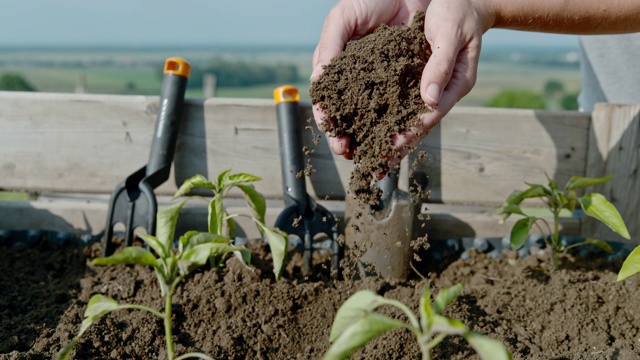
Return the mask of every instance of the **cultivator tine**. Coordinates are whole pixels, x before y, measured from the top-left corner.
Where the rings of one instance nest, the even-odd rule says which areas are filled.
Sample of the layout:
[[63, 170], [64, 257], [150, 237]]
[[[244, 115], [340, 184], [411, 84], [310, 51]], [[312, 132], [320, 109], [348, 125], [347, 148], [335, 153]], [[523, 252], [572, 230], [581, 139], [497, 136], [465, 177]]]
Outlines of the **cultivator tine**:
[[276, 221], [275, 226], [289, 234], [297, 235], [303, 242], [303, 272], [305, 276], [311, 275], [313, 268], [313, 253], [316, 249], [316, 236], [323, 234], [328, 235], [332, 245], [327, 248], [331, 253], [332, 268], [336, 276], [338, 275], [340, 255], [338, 240], [338, 227], [334, 215], [311, 199], [307, 193], [304, 175], [304, 163], [302, 147], [302, 128], [299, 115], [299, 92], [294, 86], [282, 86], [274, 90], [274, 98], [276, 106], [284, 196], [285, 208]]

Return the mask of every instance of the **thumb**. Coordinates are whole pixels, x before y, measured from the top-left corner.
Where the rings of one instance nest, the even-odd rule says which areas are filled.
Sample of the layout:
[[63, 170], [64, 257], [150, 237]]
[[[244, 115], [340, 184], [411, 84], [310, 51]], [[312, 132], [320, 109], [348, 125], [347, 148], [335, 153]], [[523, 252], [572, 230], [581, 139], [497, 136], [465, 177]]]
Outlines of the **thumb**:
[[427, 104], [433, 107], [437, 107], [440, 101], [443, 92], [451, 78], [458, 54], [458, 49], [444, 42], [433, 41], [431, 44], [432, 54], [424, 67], [421, 79], [421, 85], [420, 92], [423, 100]]

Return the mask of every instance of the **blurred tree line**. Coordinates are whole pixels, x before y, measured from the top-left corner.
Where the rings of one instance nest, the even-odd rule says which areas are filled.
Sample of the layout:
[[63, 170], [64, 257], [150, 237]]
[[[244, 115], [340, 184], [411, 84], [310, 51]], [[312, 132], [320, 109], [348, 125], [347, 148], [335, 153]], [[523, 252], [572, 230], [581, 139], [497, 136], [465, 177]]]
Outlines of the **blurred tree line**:
[[15, 73], [5, 73], [0, 76], [0, 90], [11, 91], [36, 91], [35, 87], [30, 84], [21, 74]]
[[[196, 65], [192, 65], [191, 74], [188, 84], [189, 88], [201, 88], [203, 85], [203, 76], [206, 74], [214, 74], [216, 77], [216, 86], [221, 87], [238, 87], [271, 84], [296, 83], [300, 81], [297, 66], [290, 64], [269, 64], [253, 63], [235, 60], [231, 61], [220, 58], [214, 58], [210, 63], [200, 66]], [[162, 70], [158, 73], [162, 74]]]
[[542, 92], [538, 92], [527, 89], [504, 89], [485, 103], [486, 107], [537, 109], [541, 110], [545, 109], [560, 110], [578, 110], [579, 106], [577, 101], [578, 93], [566, 91], [563, 83], [558, 80], [553, 79], [546, 82]]

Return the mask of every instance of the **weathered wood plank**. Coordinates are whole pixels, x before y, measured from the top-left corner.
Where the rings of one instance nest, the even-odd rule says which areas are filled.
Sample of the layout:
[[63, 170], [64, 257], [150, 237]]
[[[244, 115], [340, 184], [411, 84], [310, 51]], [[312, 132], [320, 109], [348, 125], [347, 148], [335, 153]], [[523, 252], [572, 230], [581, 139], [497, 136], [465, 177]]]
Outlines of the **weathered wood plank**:
[[428, 136], [418, 148], [427, 152], [427, 159], [421, 163], [419, 169], [428, 175], [433, 201], [447, 203], [500, 204], [512, 190], [525, 188], [524, 182], [546, 183], [545, 173], [560, 183], [565, 183], [572, 175], [584, 175], [587, 149], [587, 139], [590, 120], [589, 114], [576, 112], [557, 112], [479, 108], [457, 108], [448, 115]]
[[[0, 92], [0, 188], [44, 192], [110, 193], [115, 185], [147, 162], [157, 109], [157, 97], [131, 96], [25, 93]], [[573, 112], [537, 112], [533, 111], [458, 107], [454, 109], [420, 146], [430, 154], [419, 169], [429, 174], [433, 202], [456, 203], [498, 203], [512, 190], [522, 186], [523, 181], [544, 181], [544, 171], [561, 181], [572, 175], [584, 174], [587, 130], [590, 115]], [[237, 172], [248, 172], [264, 177], [257, 187], [267, 198], [278, 198], [282, 196], [277, 129], [274, 106], [270, 100], [250, 100], [214, 98], [205, 100], [188, 99], [178, 140], [173, 177], [156, 191], [160, 195], [172, 194], [180, 182], [198, 172], [212, 177], [230, 166]], [[330, 153], [326, 139], [323, 135], [310, 160], [317, 171], [307, 181], [309, 195], [319, 198], [343, 199], [352, 163]], [[301, 122], [311, 117], [309, 104], [302, 104]], [[304, 143], [312, 147], [312, 132], [305, 131]]]
[[[593, 114], [592, 126], [589, 138], [589, 153], [587, 171], [586, 175], [590, 177], [600, 177], [613, 174], [614, 178], [609, 182], [586, 190], [603, 193], [617, 208], [626, 224], [634, 242], [640, 242], [640, 217], [637, 213], [640, 209], [640, 176], [639, 172], [640, 160], [640, 105], [622, 105], [601, 103], [596, 105]], [[612, 232], [609, 228], [597, 221], [589, 218], [585, 220], [583, 227], [583, 235], [608, 240], [623, 240], [620, 236]]]
[[[0, 230], [48, 230], [90, 235], [98, 235], [104, 231], [108, 206], [108, 195], [66, 194], [44, 194], [37, 201], [25, 202], [0, 202]], [[517, 219], [513, 217], [503, 224], [499, 223], [500, 217], [493, 214], [494, 208], [483, 206], [472, 206], [429, 204], [426, 213], [431, 219], [426, 222], [424, 227], [418, 227], [416, 236], [428, 235], [429, 240], [437, 240], [466, 237], [499, 237], [506, 236]], [[183, 211], [177, 232], [182, 233], [189, 230], [206, 230], [207, 208], [196, 202], [188, 204]], [[284, 207], [282, 200], [268, 200], [267, 205], [266, 223], [272, 226]], [[259, 234], [254, 224], [244, 218], [238, 218], [241, 230], [240, 237], [257, 238]], [[320, 201], [318, 202], [340, 219], [344, 219], [344, 201]], [[564, 234], [579, 235], [580, 219], [563, 219], [562, 228]], [[249, 213], [240, 199], [228, 199], [225, 204], [229, 213]], [[159, 197], [160, 206], [170, 203], [170, 197]]]

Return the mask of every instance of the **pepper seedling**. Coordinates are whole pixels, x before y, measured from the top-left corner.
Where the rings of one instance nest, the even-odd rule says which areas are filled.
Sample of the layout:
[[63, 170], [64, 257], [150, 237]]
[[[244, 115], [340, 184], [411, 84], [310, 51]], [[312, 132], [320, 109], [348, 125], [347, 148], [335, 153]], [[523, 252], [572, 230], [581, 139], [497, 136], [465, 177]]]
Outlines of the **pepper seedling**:
[[[462, 284], [457, 284], [449, 288], [442, 289], [435, 297], [432, 304], [429, 286], [425, 286], [425, 290], [420, 302], [420, 321], [406, 305], [399, 301], [385, 298], [371, 291], [366, 290], [358, 291], [348, 299], [338, 310], [330, 334], [331, 347], [324, 356], [323, 360], [340, 360], [345, 359], [376, 337], [381, 335], [393, 329], [405, 328], [414, 333], [421, 351], [423, 360], [431, 360], [431, 350], [445, 338], [450, 335], [459, 335], [465, 338], [483, 360], [506, 360], [511, 359], [511, 355], [504, 345], [498, 341], [472, 331], [460, 321], [448, 318], [442, 315], [445, 308], [458, 298], [462, 288]], [[408, 317], [409, 323], [394, 319], [375, 311], [379, 307], [384, 305], [391, 305], [401, 310]]]
[[[524, 245], [533, 225], [537, 226], [541, 233], [549, 235], [543, 239], [552, 252], [553, 269], [557, 271], [559, 264], [559, 256], [566, 253], [569, 249], [586, 245], [593, 245], [611, 254], [612, 250], [607, 242], [601, 240], [589, 238], [582, 242], [570, 245], [565, 247], [559, 240], [560, 234], [560, 212], [565, 209], [573, 213], [579, 203], [585, 214], [598, 220], [626, 239], [630, 239], [629, 233], [623, 220], [614, 205], [609, 202], [603, 194], [592, 192], [579, 197], [575, 190], [604, 183], [612, 179], [612, 175], [599, 178], [590, 178], [574, 176], [568, 181], [563, 189], [559, 189], [556, 182], [547, 175], [548, 186], [526, 183], [530, 187], [523, 191], [517, 190], [511, 193], [501, 207], [495, 213], [504, 215], [501, 222], [505, 221], [509, 216], [514, 214], [524, 216], [513, 225], [511, 232], [510, 245], [513, 250], [519, 249]], [[546, 219], [539, 217], [527, 215], [520, 205], [525, 199], [538, 198], [542, 200], [546, 207], [553, 214], [553, 229]], [[540, 228], [540, 223], [545, 224], [545, 229]]]
[[174, 199], [187, 194], [194, 188], [200, 187], [214, 190], [215, 194], [209, 205], [208, 232], [189, 231], [179, 238], [176, 249], [173, 245], [176, 226], [181, 209], [190, 200], [196, 198], [205, 199], [200, 196], [193, 196], [173, 205], [161, 209], [157, 215], [157, 231], [156, 236], [138, 233], [137, 236], [143, 240], [150, 250], [140, 247], [127, 247], [109, 257], [97, 258], [92, 261], [92, 265], [108, 265], [123, 264], [151, 266], [156, 273], [165, 307], [163, 312], [144, 305], [120, 303], [116, 300], [100, 294], [93, 295], [87, 305], [79, 333], [57, 355], [58, 360], [67, 360], [73, 349], [90, 326], [104, 316], [116, 310], [143, 310], [163, 319], [168, 360], [178, 360], [190, 358], [213, 359], [203, 353], [190, 353], [175, 357], [172, 332], [172, 297], [177, 287], [188, 274], [210, 261], [215, 265], [220, 264], [227, 253], [234, 253], [243, 264], [249, 265], [251, 256], [249, 250], [243, 247], [234, 246], [231, 240], [235, 231], [235, 224], [232, 219], [240, 214], [227, 214], [221, 201], [231, 188], [235, 186], [241, 189], [253, 214], [252, 218], [262, 232], [270, 241], [274, 262], [274, 271], [278, 280], [286, 257], [287, 245], [287, 236], [278, 230], [264, 225], [264, 215], [266, 208], [264, 197], [249, 183], [261, 178], [247, 174], [231, 174], [229, 169], [219, 175], [216, 183], [212, 183], [202, 176], [197, 175], [186, 181], [175, 194]]

